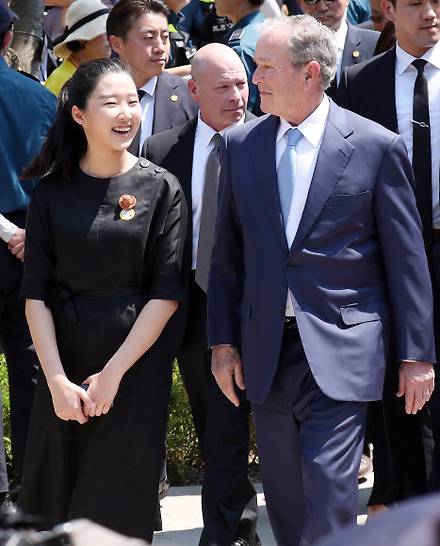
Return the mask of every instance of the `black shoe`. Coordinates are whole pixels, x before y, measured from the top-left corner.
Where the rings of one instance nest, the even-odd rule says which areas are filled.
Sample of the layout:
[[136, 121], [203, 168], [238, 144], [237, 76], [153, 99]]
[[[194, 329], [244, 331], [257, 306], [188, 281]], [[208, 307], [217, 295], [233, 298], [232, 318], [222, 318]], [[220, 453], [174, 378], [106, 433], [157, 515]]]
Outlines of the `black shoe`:
[[253, 539], [248, 538], [246, 539], [239, 537], [234, 540], [231, 546], [261, 546], [262, 544], [257, 534]]

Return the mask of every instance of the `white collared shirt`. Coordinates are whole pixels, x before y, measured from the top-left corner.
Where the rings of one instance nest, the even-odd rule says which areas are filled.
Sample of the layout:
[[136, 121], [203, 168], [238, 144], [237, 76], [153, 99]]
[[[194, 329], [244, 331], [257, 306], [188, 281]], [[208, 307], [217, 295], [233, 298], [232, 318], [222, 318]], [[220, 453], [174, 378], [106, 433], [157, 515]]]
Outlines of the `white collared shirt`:
[[[205, 172], [207, 160], [212, 148], [212, 138], [217, 132], [204, 122], [199, 113], [194, 142], [192, 172], [191, 186], [192, 206], [193, 223], [192, 252], [192, 269], [196, 268], [197, 255], [200, 227], [202, 207], [203, 193], [205, 181]], [[234, 126], [244, 124], [244, 115], [238, 122], [219, 132], [223, 136], [226, 130]]]
[[337, 48], [336, 71], [336, 83], [339, 84], [341, 73], [343, 54], [344, 49], [348, 30], [348, 24], [344, 18], [339, 29], [335, 32], [336, 44]]
[[6, 217], [1, 214], [0, 215], [0, 238], [6, 243], [8, 243], [17, 230], [18, 229], [16, 225], [9, 221]]
[[141, 99], [140, 103], [142, 111], [141, 122], [140, 151], [146, 139], [152, 135], [154, 115], [155, 92], [156, 90], [158, 76], [154, 76], [143, 86], [139, 89], [145, 91], [145, 95]]
[[[289, 249], [292, 244], [296, 235], [306, 202], [316, 165], [317, 158], [326, 125], [329, 109], [329, 100], [325, 94], [323, 100], [310, 116], [303, 121], [298, 127], [303, 136], [299, 141], [296, 147], [296, 164], [294, 189], [285, 232]], [[276, 139], [276, 165], [277, 169], [287, 145], [287, 139], [286, 132], [292, 128], [291, 124], [281, 117]], [[287, 297], [286, 316], [293, 316], [294, 312], [291, 297]]]
[[[419, 58], [428, 61], [425, 67], [425, 75], [428, 82], [431, 148], [432, 184], [433, 228], [440, 229], [439, 184], [440, 154], [440, 42]], [[411, 121], [413, 117], [413, 105], [414, 87], [417, 75], [417, 69], [411, 64], [416, 58], [406, 52], [397, 43], [396, 48], [395, 90], [398, 131], [404, 141], [411, 161], [413, 154], [413, 125]]]

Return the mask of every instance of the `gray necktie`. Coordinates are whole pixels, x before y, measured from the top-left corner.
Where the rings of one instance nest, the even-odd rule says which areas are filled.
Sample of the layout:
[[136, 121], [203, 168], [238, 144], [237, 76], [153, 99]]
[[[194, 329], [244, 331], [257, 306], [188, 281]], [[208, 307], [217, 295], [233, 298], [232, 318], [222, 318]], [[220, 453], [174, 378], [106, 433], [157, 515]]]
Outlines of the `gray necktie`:
[[213, 146], [207, 160], [205, 174], [205, 181], [203, 193], [201, 217], [195, 276], [195, 282], [207, 293], [208, 280], [211, 255], [214, 239], [216, 215], [217, 211], [217, 195], [220, 172], [220, 147], [222, 140], [222, 136], [217, 132], [212, 138]]
[[288, 218], [294, 190], [295, 183], [296, 163], [296, 145], [303, 136], [297, 127], [287, 130], [287, 136], [288, 142], [285, 150], [281, 157], [277, 171], [278, 188], [282, 214], [285, 227], [287, 224]]

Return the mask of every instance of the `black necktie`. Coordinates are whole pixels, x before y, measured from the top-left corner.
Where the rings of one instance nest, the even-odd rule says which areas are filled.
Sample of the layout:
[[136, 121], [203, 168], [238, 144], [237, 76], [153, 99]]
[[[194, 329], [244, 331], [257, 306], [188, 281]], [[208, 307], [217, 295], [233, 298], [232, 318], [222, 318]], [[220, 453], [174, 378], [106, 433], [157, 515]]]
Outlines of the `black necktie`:
[[203, 192], [201, 217], [195, 276], [195, 280], [206, 294], [207, 291], [211, 254], [214, 240], [216, 216], [217, 210], [217, 195], [220, 172], [220, 147], [222, 140], [222, 136], [217, 132], [212, 138], [213, 146], [207, 160], [205, 174], [205, 180]]
[[425, 245], [430, 248], [432, 240], [432, 193], [431, 150], [430, 124], [429, 107], [428, 84], [424, 71], [427, 61], [422, 59], [418, 59], [412, 62], [418, 73], [417, 75], [414, 88], [413, 117], [412, 121], [413, 131], [413, 168], [415, 176], [416, 186], [415, 191], [418, 209], [421, 217], [423, 229], [423, 234]]
[[[140, 124], [137, 132], [133, 140], [128, 149], [128, 151], [134, 155], [139, 156], [140, 154], [140, 146], [141, 128], [141, 124]], [[142, 98], [146, 93], [147, 92], [143, 90], [138, 88], [137, 92], [139, 99], [140, 102]]]

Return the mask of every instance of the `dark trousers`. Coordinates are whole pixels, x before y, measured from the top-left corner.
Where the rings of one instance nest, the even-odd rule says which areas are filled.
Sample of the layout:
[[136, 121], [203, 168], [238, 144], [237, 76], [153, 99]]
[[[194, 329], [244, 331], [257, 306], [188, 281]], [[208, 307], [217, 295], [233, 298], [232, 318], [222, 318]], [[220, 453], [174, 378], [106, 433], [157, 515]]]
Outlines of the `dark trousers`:
[[406, 415], [403, 398], [397, 398], [399, 363], [391, 350], [385, 380], [383, 401], [371, 403], [369, 410], [369, 428], [371, 432], [371, 440], [374, 446], [374, 463], [375, 481], [369, 504], [388, 504], [426, 493], [430, 490], [440, 490], [440, 385], [438, 379], [440, 375], [440, 284], [440, 241], [435, 241], [432, 250], [428, 254], [432, 283], [434, 302], [434, 329], [437, 359], [436, 372], [436, 386], [429, 405], [415, 415]]
[[363, 402], [347, 402], [330, 399], [320, 389], [314, 379], [306, 359], [298, 331], [294, 329], [285, 330], [278, 369], [268, 397], [263, 404], [252, 404], [256, 426], [260, 465], [268, 512], [275, 538], [278, 546], [309, 546], [325, 535], [335, 532], [343, 526], [356, 523], [358, 500], [358, 484], [357, 479], [364, 439], [367, 405]]
[[219, 391], [210, 371], [210, 356], [207, 343], [206, 310], [206, 295], [196, 283], [192, 273], [190, 282], [188, 298], [172, 319], [172, 331], [176, 332], [177, 339], [181, 336], [180, 348], [177, 355], [179, 367], [189, 399], [195, 427], [205, 466], [205, 470], [202, 500], [204, 527], [200, 541], [200, 546], [229, 546], [236, 536], [246, 538], [255, 536], [257, 515], [256, 494], [247, 476], [248, 456], [250, 404], [244, 400], [238, 409]]
[[[34, 396], [38, 360], [32, 344], [24, 312], [24, 302], [18, 299], [22, 275], [22, 263], [11, 254], [4, 242], [0, 240], [0, 339], [5, 354], [8, 372], [10, 401], [12, 448], [14, 466], [18, 479], [21, 479], [25, 449], [31, 410]], [[20, 227], [24, 227], [25, 219], [25, 211], [5, 214], [7, 218]], [[0, 483], [3, 484], [3, 473], [0, 469]]]

